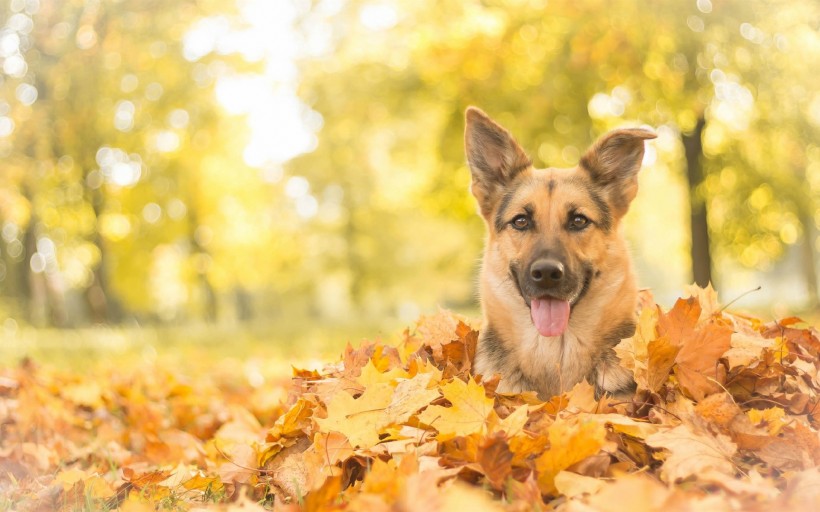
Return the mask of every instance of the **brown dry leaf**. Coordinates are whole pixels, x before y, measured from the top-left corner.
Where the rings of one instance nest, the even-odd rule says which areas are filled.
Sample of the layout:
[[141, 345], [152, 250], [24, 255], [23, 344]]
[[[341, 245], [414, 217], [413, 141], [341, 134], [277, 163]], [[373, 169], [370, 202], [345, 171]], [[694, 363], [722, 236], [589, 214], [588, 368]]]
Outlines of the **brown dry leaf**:
[[649, 446], [666, 449], [667, 453], [661, 457], [664, 461], [661, 471], [661, 478], [670, 483], [693, 476], [708, 469], [713, 469], [726, 474], [734, 474], [735, 467], [731, 459], [737, 450], [736, 446], [727, 436], [696, 433], [683, 424], [670, 430], [651, 435], [646, 441]]
[[707, 323], [689, 337], [682, 340], [681, 348], [676, 357], [675, 373], [683, 390], [697, 400], [703, 399], [706, 395], [720, 391], [723, 378], [718, 365], [719, 358], [729, 349], [732, 331], [728, 326], [714, 323]]
[[440, 442], [456, 436], [465, 436], [485, 430], [488, 416], [493, 409], [494, 399], [486, 397], [483, 386], [479, 385], [471, 377], [467, 383], [457, 378], [440, 387], [441, 393], [452, 405], [451, 407], [435, 406], [430, 406], [417, 416], [419, 421], [436, 429], [439, 433], [437, 437]]
[[667, 336], [672, 343], [679, 346], [683, 346], [686, 341], [692, 338], [695, 329], [698, 323], [702, 309], [696, 297], [691, 297], [687, 299], [678, 299], [672, 309], [667, 313], [660, 313], [658, 319], [658, 336]]
[[556, 490], [554, 482], [555, 476], [561, 471], [599, 452], [606, 445], [606, 430], [601, 423], [589, 420], [567, 419], [569, 420], [557, 420], [549, 429], [549, 436], [550, 448], [535, 460], [535, 466], [538, 472], [538, 481], [539, 487], [544, 494], [554, 494]]
[[501, 434], [497, 434], [486, 438], [479, 444], [477, 454], [477, 461], [487, 480], [494, 489], [499, 490], [503, 489], [504, 485], [512, 470], [512, 465], [513, 455], [510, 450], [505, 436]]

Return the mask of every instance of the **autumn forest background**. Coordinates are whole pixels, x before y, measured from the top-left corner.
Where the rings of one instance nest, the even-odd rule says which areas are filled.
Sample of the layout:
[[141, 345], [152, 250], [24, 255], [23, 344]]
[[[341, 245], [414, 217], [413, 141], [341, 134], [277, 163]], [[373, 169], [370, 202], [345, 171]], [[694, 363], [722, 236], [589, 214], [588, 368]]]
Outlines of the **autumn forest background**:
[[467, 189], [469, 177], [461, 147], [465, 106], [478, 105], [514, 132], [539, 166], [572, 166], [593, 138], [618, 125], [648, 125], [659, 133], [646, 155], [639, 196], [626, 224], [642, 285], [667, 305], [687, 282], [713, 283], [726, 300], [762, 285], [763, 289], [744, 298], [741, 305], [766, 312], [811, 311], [818, 303], [817, 263], [820, 185], [820, 92], [815, 71], [820, 67], [820, 6], [810, 1], [562, 1], [524, 0], [419, 2], [340, 0], [63, 1], [5, 0], [0, 6], [0, 316], [6, 353], [13, 341], [50, 328], [182, 326], [248, 330], [286, 343], [326, 324], [352, 333], [388, 331], [440, 306], [475, 314], [475, 277], [484, 230]]
[[[820, 505], [820, 350], [818, 282], [820, 224], [820, 2], [790, 0], [0, 0], [0, 510], [397, 510], [817, 510]], [[472, 198], [463, 150], [464, 110], [477, 105], [513, 132], [538, 166], [572, 167], [592, 140], [616, 126], [646, 126], [659, 136], [647, 144], [638, 194], [624, 225], [643, 289], [643, 306], [637, 332], [614, 349], [638, 386], [632, 398], [597, 397], [585, 381], [544, 402], [531, 393], [496, 394], [497, 379], [471, 375], [479, 328], [475, 281], [485, 230]]]

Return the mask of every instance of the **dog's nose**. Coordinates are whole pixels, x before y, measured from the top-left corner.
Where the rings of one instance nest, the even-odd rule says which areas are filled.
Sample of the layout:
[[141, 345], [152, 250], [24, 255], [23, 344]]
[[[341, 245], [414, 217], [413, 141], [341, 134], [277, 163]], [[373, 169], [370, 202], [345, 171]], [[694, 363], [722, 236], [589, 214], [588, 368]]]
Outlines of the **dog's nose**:
[[551, 259], [544, 258], [535, 261], [530, 268], [530, 275], [533, 281], [542, 286], [553, 286], [559, 284], [562, 280], [564, 276], [564, 267], [561, 262]]

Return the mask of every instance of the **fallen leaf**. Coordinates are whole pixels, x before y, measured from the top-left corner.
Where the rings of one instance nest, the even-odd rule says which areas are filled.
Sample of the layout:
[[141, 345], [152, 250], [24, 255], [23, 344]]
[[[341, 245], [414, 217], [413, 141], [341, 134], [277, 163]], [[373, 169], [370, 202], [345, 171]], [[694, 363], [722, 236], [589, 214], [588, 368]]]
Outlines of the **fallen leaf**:
[[422, 408], [430, 404], [430, 402], [439, 397], [440, 393], [435, 389], [427, 389], [433, 381], [433, 375], [429, 373], [418, 373], [413, 378], [403, 380], [397, 385], [390, 403], [385, 410], [386, 423], [391, 424], [400, 424], [406, 422], [413, 415]]
[[724, 379], [718, 366], [718, 359], [729, 349], [732, 330], [727, 326], [714, 323], [707, 323], [682, 341], [681, 348], [675, 359], [675, 373], [680, 383], [681, 388], [698, 401], [708, 394], [719, 392]]
[[552, 494], [556, 492], [554, 481], [557, 474], [562, 471], [590, 456], [597, 454], [606, 443], [606, 430], [600, 422], [570, 419], [568, 420], [557, 420], [549, 429], [550, 448], [535, 460], [535, 466], [538, 473], [537, 479], [539, 487], [544, 494]]
[[597, 478], [590, 477], [567, 471], [560, 471], [555, 477], [554, 482], [557, 492], [570, 498], [573, 498], [585, 494], [595, 494], [602, 490], [606, 484], [604, 480]]
[[483, 387], [470, 378], [467, 383], [456, 378], [441, 387], [441, 394], [453, 405], [449, 407], [439, 406], [430, 406], [417, 416], [419, 421], [436, 429], [439, 433], [437, 438], [441, 441], [457, 436], [466, 436], [475, 432], [484, 431], [488, 416], [493, 409], [494, 399], [486, 397]]
[[477, 457], [477, 461], [489, 483], [494, 489], [499, 490], [503, 489], [506, 479], [511, 475], [513, 454], [509, 449], [505, 436], [497, 434], [483, 440], [478, 446]]
[[726, 474], [734, 474], [735, 468], [732, 458], [738, 448], [726, 435], [707, 435], [694, 432], [683, 424], [670, 430], [651, 435], [646, 441], [649, 446], [666, 449], [666, 453], [661, 457], [664, 462], [661, 471], [661, 476], [665, 481], [672, 483], [695, 475], [708, 469], [713, 469]]

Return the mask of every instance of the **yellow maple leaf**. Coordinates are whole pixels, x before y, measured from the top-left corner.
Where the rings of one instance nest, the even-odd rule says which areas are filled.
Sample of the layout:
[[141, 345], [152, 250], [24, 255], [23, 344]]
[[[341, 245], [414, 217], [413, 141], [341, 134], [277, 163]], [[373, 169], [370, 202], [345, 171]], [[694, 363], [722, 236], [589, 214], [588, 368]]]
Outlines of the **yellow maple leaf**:
[[382, 383], [368, 387], [359, 398], [355, 400], [348, 392], [341, 392], [334, 395], [327, 408], [328, 418], [317, 418], [316, 421], [323, 432], [336, 431], [346, 436], [354, 448], [359, 447], [368, 448], [373, 446], [379, 442], [379, 434], [387, 422], [385, 411], [392, 399], [393, 393], [393, 387], [389, 384]]
[[457, 436], [465, 436], [485, 429], [488, 416], [493, 409], [494, 399], [486, 397], [483, 387], [471, 379], [466, 383], [459, 379], [454, 379], [440, 388], [444, 397], [451, 402], [452, 407], [430, 406], [418, 416], [420, 422], [433, 427], [439, 432], [437, 438], [440, 442]]
[[778, 407], [761, 410], [755, 409], [751, 409], [746, 412], [753, 424], [767, 428], [769, 435], [774, 436], [778, 434], [782, 427], [789, 423], [784, 410]]
[[362, 369], [360, 376], [355, 380], [365, 388], [367, 388], [376, 384], [393, 384], [396, 379], [407, 377], [407, 372], [399, 367], [383, 371], [379, 370], [371, 359]]
[[660, 427], [658, 425], [644, 421], [638, 421], [621, 414], [611, 413], [609, 414], [592, 414], [583, 416], [590, 421], [596, 421], [608, 426], [611, 426], [614, 431], [626, 434], [639, 439], [643, 439], [659, 431]]
[[89, 478], [91, 476], [87, 472], [76, 468], [64, 470], [57, 474], [55, 478], [55, 482], [61, 484], [64, 490], [68, 490], [72, 488], [76, 482]]
[[314, 403], [302, 397], [301, 396], [293, 406], [276, 420], [273, 427], [268, 430], [266, 437], [266, 441], [275, 441], [284, 437], [296, 437], [304, 434], [304, 430], [309, 426], [309, 419], [313, 412]]
[[656, 392], [666, 380], [670, 372], [680, 348], [671, 342], [667, 336], [659, 336], [658, 331], [659, 313], [657, 307], [643, 309], [634, 336], [623, 340], [615, 347], [615, 351], [620, 359], [623, 366], [633, 371], [635, 380], [639, 388]]
[[509, 439], [521, 433], [529, 418], [529, 407], [526, 405], [522, 405], [517, 408], [505, 418], [501, 419], [493, 409], [488, 418], [488, 431], [491, 433], [504, 432]]
[[589, 420], [579, 420], [575, 418], [565, 420], [561, 419], [552, 424], [549, 429], [550, 448], [535, 460], [538, 476], [538, 485], [543, 494], [552, 494], [556, 492], [555, 479], [559, 472], [590, 456], [597, 454], [606, 442], [606, 430], [603, 423]]
[[554, 482], [558, 493], [571, 498], [585, 494], [594, 494], [598, 492], [606, 485], [603, 479], [580, 475], [569, 471], [560, 471], [555, 477]]
[[396, 387], [395, 391], [390, 403], [385, 412], [386, 416], [386, 422], [389, 424], [400, 424], [405, 422], [420, 409], [428, 405], [432, 401], [440, 396], [437, 390], [428, 388], [434, 376], [428, 373], [419, 373], [411, 379], [402, 380]]

